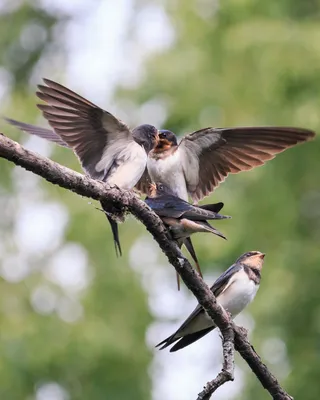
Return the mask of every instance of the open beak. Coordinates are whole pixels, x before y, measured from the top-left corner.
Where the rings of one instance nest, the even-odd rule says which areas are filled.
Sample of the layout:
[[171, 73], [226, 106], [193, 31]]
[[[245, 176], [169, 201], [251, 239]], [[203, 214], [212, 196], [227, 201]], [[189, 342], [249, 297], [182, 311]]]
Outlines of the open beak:
[[160, 140], [159, 134], [160, 134], [159, 130], [157, 130], [157, 131], [154, 138], [155, 139], [155, 143], [158, 144]]
[[155, 183], [150, 183], [149, 187], [149, 191], [148, 196], [152, 198], [152, 197], [156, 197], [157, 192], [157, 188]]

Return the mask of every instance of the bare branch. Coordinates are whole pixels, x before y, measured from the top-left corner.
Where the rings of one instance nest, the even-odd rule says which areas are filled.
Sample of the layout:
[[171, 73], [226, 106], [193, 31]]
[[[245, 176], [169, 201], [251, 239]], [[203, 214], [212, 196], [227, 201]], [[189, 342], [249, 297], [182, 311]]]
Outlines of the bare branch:
[[117, 188], [111, 188], [102, 182], [93, 180], [88, 177], [71, 170], [33, 152], [27, 150], [17, 143], [0, 134], [0, 156], [42, 177], [48, 181], [83, 196], [97, 200], [109, 202], [117, 207], [125, 208], [144, 224], [181, 277], [186, 285], [192, 292], [200, 304], [210, 316], [221, 331], [223, 338], [223, 350], [224, 358], [223, 369], [213, 381], [209, 382], [199, 396], [204, 392], [204, 396], [197, 399], [209, 399], [213, 392], [226, 381], [233, 379], [234, 350], [234, 343], [237, 350], [246, 361], [261, 383], [275, 400], [293, 400], [290, 396], [283, 390], [276, 379], [262, 362], [249, 342], [245, 333], [231, 321], [227, 314], [217, 302], [215, 297], [209, 288], [202, 279], [194, 270], [187, 259], [183, 256], [178, 246], [169, 236], [160, 218], [142, 201], [132, 191], [124, 191]]
[[[222, 339], [223, 349], [223, 356], [224, 360], [222, 369], [215, 379], [207, 383], [202, 392], [198, 394], [197, 400], [209, 400], [214, 392], [221, 386], [225, 383], [229, 381], [233, 381], [234, 379], [234, 333], [233, 329], [229, 330]], [[230, 337], [227, 336], [231, 333]]]
[[260, 357], [255, 350], [248, 340], [247, 333], [246, 329], [239, 327], [234, 324], [233, 328], [235, 335], [235, 347], [242, 357], [247, 363], [256, 376], [259, 380], [262, 385], [270, 394], [274, 400], [293, 400], [293, 397], [291, 396], [283, 390], [275, 376], [269, 371], [267, 366], [262, 362]]

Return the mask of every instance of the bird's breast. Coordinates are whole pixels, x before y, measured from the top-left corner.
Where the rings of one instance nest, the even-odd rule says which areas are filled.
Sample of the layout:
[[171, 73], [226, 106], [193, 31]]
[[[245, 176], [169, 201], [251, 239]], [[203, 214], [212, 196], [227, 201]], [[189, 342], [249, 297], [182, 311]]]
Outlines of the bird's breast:
[[148, 172], [153, 182], [162, 183], [169, 187], [173, 192], [177, 196], [187, 201], [188, 199], [188, 194], [184, 174], [181, 163], [179, 151], [178, 150], [162, 158], [154, 158], [151, 153], [148, 158], [147, 165]]
[[251, 303], [255, 296], [259, 287], [256, 283], [249, 278], [245, 271], [242, 270], [234, 275], [230, 280], [225, 290], [219, 295], [217, 299], [220, 304], [234, 317], [242, 311], [247, 305]]
[[138, 144], [134, 143], [134, 144], [130, 150], [130, 152], [124, 152], [115, 158], [113, 167], [110, 171], [107, 178], [106, 182], [111, 185], [116, 185], [122, 189], [129, 190], [133, 189], [141, 177], [146, 167], [147, 159], [147, 155], [144, 149]]

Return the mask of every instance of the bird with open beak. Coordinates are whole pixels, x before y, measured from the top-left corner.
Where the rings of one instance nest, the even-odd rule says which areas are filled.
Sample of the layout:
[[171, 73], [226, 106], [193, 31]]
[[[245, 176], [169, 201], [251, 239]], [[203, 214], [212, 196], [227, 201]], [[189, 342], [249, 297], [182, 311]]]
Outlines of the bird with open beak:
[[[168, 228], [174, 240], [176, 240], [180, 248], [184, 244], [194, 260], [199, 274], [202, 276], [199, 264], [190, 236], [195, 233], [200, 232], [208, 232], [226, 239], [226, 237], [215, 228], [209, 224], [207, 220], [214, 220], [232, 218], [218, 213], [223, 208], [223, 203], [211, 204], [200, 206], [195, 206], [174, 195], [169, 187], [161, 183], [150, 184], [149, 195], [145, 200], [146, 204], [159, 216]], [[180, 281], [178, 273], [177, 276], [178, 289], [180, 289]]]
[[[258, 251], [250, 251], [240, 256], [232, 266], [230, 267], [216, 280], [211, 289], [218, 302], [233, 318], [243, 311], [253, 300], [259, 288], [261, 277], [261, 270], [263, 265], [265, 254]], [[193, 343], [217, 327], [209, 316], [199, 304], [176, 332], [158, 344], [156, 347], [163, 346], [159, 349], [163, 349], [177, 342], [169, 351], [172, 352], [179, 350]]]
[[139, 190], [147, 192], [149, 182], [162, 182], [171, 189], [175, 195], [187, 201], [189, 195], [195, 203], [207, 196], [231, 173], [238, 173], [262, 165], [268, 160], [274, 158], [276, 154], [296, 145], [312, 139], [316, 134], [312, 131], [305, 129], [290, 127], [251, 127], [217, 128], [208, 127], [184, 136], [179, 144], [175, 134], [168, 130], [160, 130], [159, 139], [153, 149], [148, 153], [147, 170], [143, 175], [137, 186]]
[[[132, 130], [118, 118], [63, 86], [48, 79], [44, 79], [45, 85], [39, 85], [38, 97], [46, 103], [37, 105], [51, 126], [53, 130], [38, 127], [10, 119], [5, 119], [10, 123], [23, 131], [36, 135], [66, 147], [70, 147], [78, 157], [84, 170], [91, 178], [103, 181], [109, 185], [129, 190], [134, 188], [146, 169], [147, 155], [154, 146], [158, 138], [158, 131], [154, 126], [145, 124], [137, 127]], [[116, 252], [122, 255], [119, 237], [117, 221], [123, 221], [123, 212], [101, 201], [102, 208], [105, 212], [111, 226], [114, 239]]]

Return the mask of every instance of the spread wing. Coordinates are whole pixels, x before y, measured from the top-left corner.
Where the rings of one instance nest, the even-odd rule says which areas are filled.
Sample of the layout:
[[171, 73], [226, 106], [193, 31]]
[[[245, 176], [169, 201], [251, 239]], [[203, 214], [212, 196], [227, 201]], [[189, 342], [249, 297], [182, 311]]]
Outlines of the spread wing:
[[108, 112], [104, 110], [63, 86], [48, 79], [44, 79], [45, 85], [38, 85], [37, 96], [48, 104], [37, 105], [47, 120], [54, 130], [67, 145], [72, 148], [77, 155], [84, 169], [92, 178], [101, 180], [105, 179], [109, 172], [117, 163], [118, 159], [126, 158], [128, 152], [132, 151], [134, 141], [130, 130], [127, 125]]
[[25, 123], [12, 119], [8, 118], [4, 118], [8, 123], [20, 129], [20, 130], [25, 132], [39, 137], [48, 140], [57, 144], [65, 147], [69, 147], [67, 143], [61, 139], [61, 137], [52, 130]]
[[315, 133], [309, 130], [289, 127], [239, 127], [237, 128], [207, 128], [194, 132], [182, 139], [179, 146], [184, 171], [187, 183], [188, 190], [194, 201], [197, 201], [208, 195], [226, 178], [229, 173], [238, 173], [262, 165], [268, 160], [272, 159], [277, 154], [289, 148], [313, 138]]

